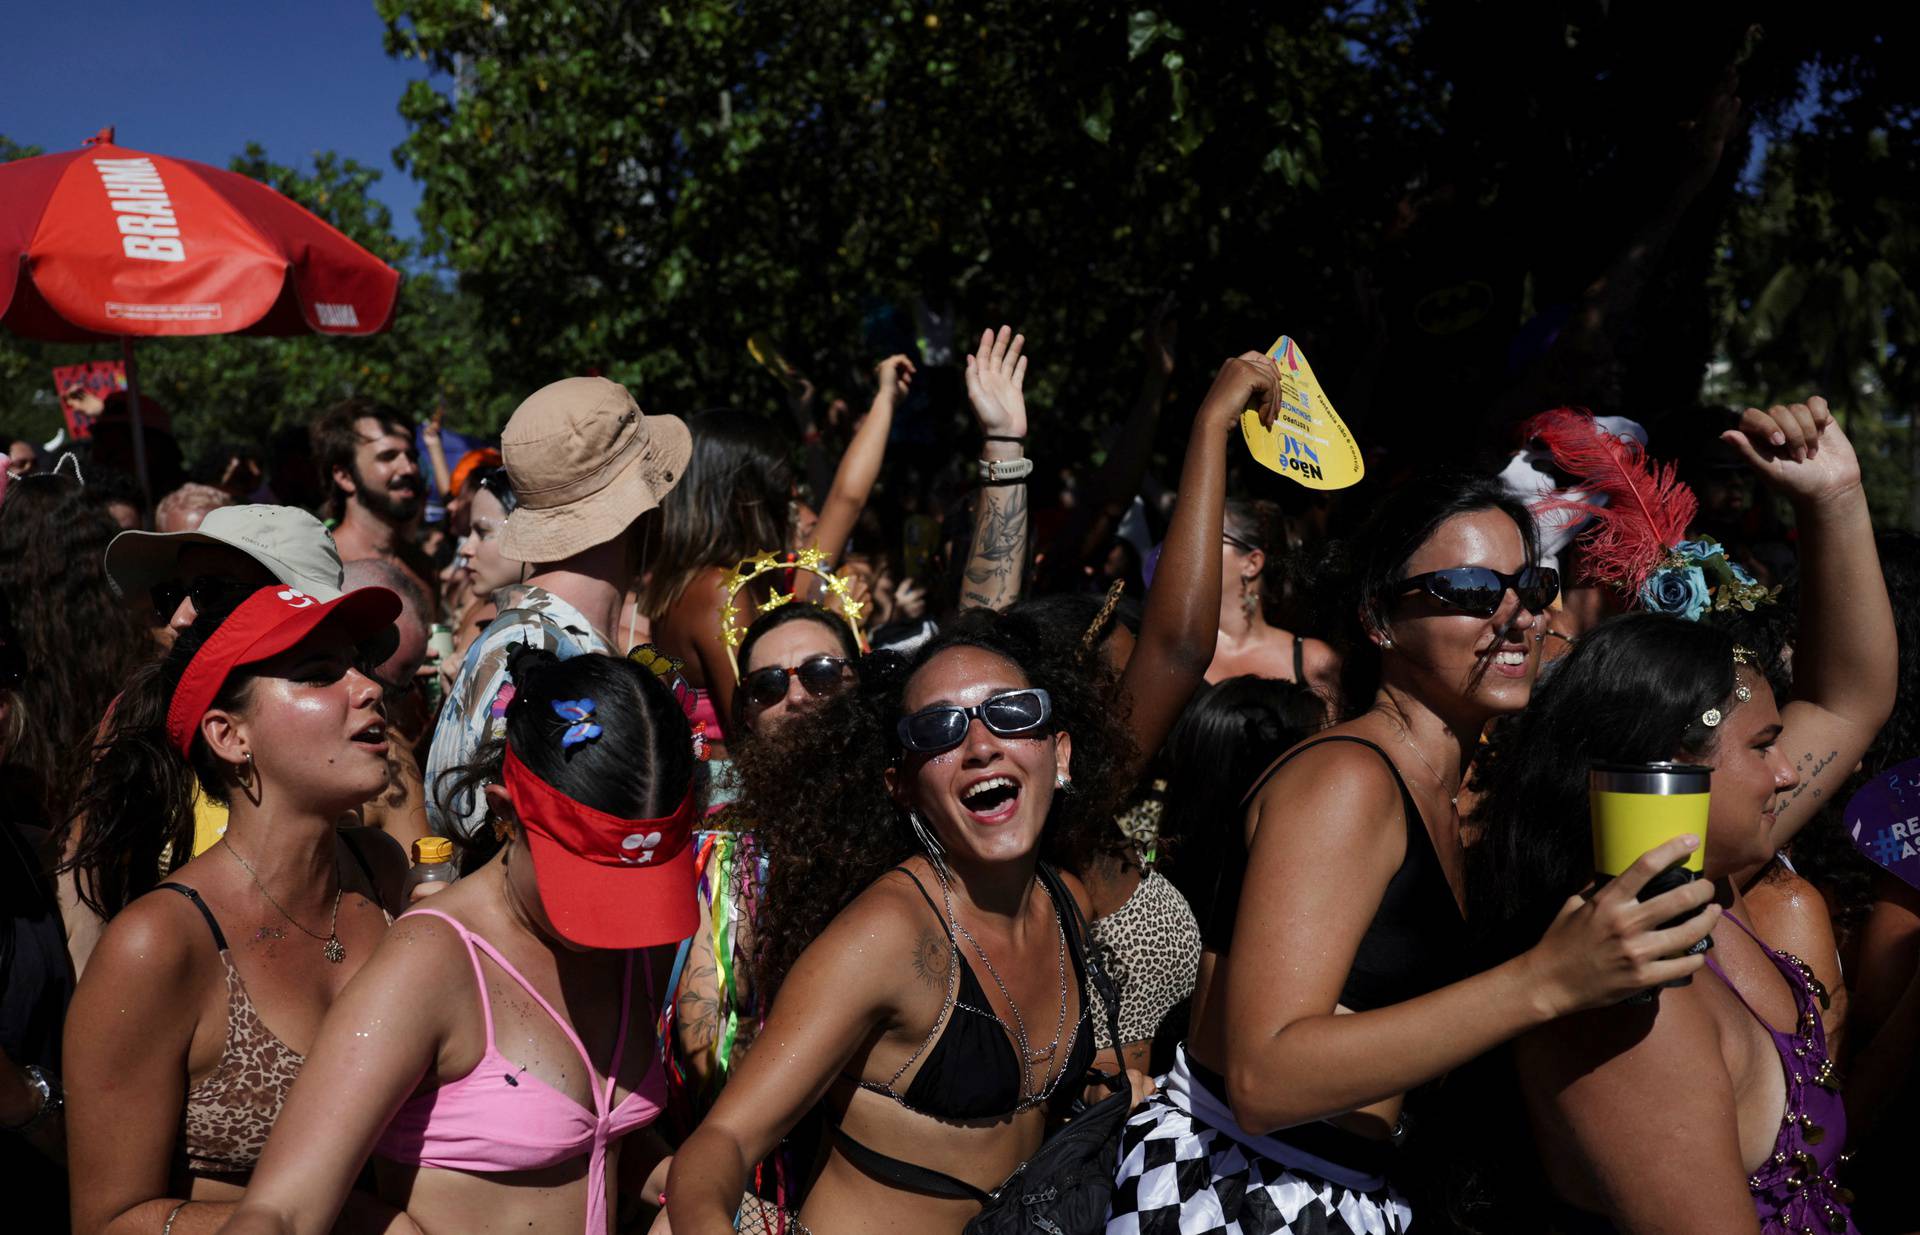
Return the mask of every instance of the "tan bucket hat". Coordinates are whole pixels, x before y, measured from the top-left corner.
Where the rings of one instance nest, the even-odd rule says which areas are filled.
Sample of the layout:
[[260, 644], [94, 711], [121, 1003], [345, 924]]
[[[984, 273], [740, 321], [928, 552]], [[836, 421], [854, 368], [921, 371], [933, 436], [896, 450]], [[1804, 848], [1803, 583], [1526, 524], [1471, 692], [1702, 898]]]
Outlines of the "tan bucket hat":
[[626, 387], [602, 377], [575, 377], [553, 383], [532, 394], [516, 409], [503, 432], [500, 449], [517, 502], [502, 531], [501, 552], [508, 558], [527, 563], [552, 563], [619, 536], [643, 513], [654, 508], [685, 472], [691, 452], [691, 434], [682, 420], [668, 415], [644, 415]]

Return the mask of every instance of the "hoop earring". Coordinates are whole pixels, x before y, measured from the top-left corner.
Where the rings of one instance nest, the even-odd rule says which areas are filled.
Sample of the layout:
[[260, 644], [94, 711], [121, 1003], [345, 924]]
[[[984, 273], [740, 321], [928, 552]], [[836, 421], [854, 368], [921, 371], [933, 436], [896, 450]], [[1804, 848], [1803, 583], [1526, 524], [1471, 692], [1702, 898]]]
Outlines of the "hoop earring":
[[252, 759], [251, 752], [247, 750], [243, 756], [245, 760], [245, 774], [238, 776], [240, 789], [252, 805], [259, 806], [263, 796], [260, 790], [260, 780]]
[[917, 810], [910, 808], [907, 813], [909, 825], [923, 851], [937, 872], [944, 876], [947, 868], [944, 859], [944, 849], [937, 837], [918, 815]]

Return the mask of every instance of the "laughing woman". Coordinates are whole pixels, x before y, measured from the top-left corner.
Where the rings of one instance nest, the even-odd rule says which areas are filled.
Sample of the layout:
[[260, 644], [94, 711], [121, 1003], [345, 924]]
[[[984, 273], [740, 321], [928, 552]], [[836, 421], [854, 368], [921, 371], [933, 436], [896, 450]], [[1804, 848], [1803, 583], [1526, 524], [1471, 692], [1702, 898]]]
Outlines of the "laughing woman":
[[771, 876], [761, 925], [763, 984], [775, 993], [767, 1022], [710, 1114], [675, 1156], [667, 1203], [676, 1232], [729, 1232], [750, 1164], [761, 1161], [811, 1108], [821, 1103], [835, 1134], [798, 1219], [821, 1232], [959, 1231], [1022, 1163], [1028, 1161], [1076, 1095], [1093, 1059], [1092, 1029], [1083, 1001], [1082, 893], [1042, 862], [1042, 847], [1076, 829], [1110, 826], [1115, 766], [1125, 740], [1076, 666], [1045, 653], [1037, 631], [1020, 619], [981, 612], [964, 615], [899, 673], [867, 679], [820, 708], [810, 720], [742, 748], [746, 814], [761, 821]]
[[1821, 400], [1747, 413], [1732, 440], [1762, 479], [1793, 504], [1800, 541], [1800, 608], [1793, 701], [1778, 707], [1758, 656], [1719, 628], [1658, 613], [1619, 618], [1582, 637], [1494, 751], [1483, 801], [1484, 838], [1474, 851], [1475, 926], [1505, 952], [1533, 934], [1560, 899], [1589, 880], [1592, 854], [1586, 804], [1588, 762], [1680, 761], [1712, 768], [1703, 880], [1730, 921], [1715, 928], [1707, 973], [1651, 1002], [1596, 1010], [1543, 1027], [1515, 1042], [1514, 1062], [1558, 1212], [1555, 1227], [1564, 1232], [1852, 1232], [1847, 1190], [1834, 1178], [1847, 1131], [1839, 1084], [1819, 1014], [1828, 994], [1804, 962], [1756, 938], [1736, 873], [1761, 866], [1807, 822], [1864, 753], [1894, 705], [1898, 644], [1854, 451]]
[[[407, 864], [396, 843], [372, 829], [336, 830], [334, 821], [381, 790], [388, 779], [379, 687], [355, 668], [359, 643], [391, 624], [401, 605], [392, 591], [367, 587], [324, 603], [273, 585], [226, 610], [204, 610], [161, 661], [137, 674], [118, 704], [92, 766], [76, 815], [91, 821], [71, 858], [88, 903], [110, 921], [74, 997], [64, 1031], [74, 1231], [181, 1235], [214, 1230], [240, 1197], [325, 1013], [384, 936]], [[194, 784], [210, 798], [230, 805], [225, 839], [128, 904], [128, 886], [150, 885], [164, 839], [182, 854], [193, 836]], [[356, 1193], [343, 1230], [381, 1230], [393, 1212]]]
[[[1191, 1033], [1161, 1091], [1128, 1124], [1110, 1232], [1209, 1230], [1232, 1223], [1250, 1235], [1405, 1231], [1413, 1215], [1394, 1185], [1394, 1155], [1408, 1093], [1523, 1030], [1699, 967], [1698, 958], [1664, 961], [1710, 929], [1703, 889], [1679, 888], [1642, 905], [1632, 898], [1648, 878], [1687, 850], [1675, 841], [1588, 901], [1568, 900], [1535, 946], [1502, 967], [1469, 977], [1464, 965], [1465, 926], [1459, 905], [1463, 851], [1456, 803], [1462, 771], [1488, 721], [1526, 706], [1537, 665], [1537, 623], [1558, 582], [1537, 564], [1527, 511], [1488, 483], [1427, 476], [1393, 492], [1353, 546], [1359, 578], [1353, 609], [1364, 627], [1349, 673], [1375, 673], [1366, 712], [1291, 750], [1254, 786], [1243, 825], [1229, 832], [1226, 868], [1239, 872], [1203, 910], [1203, 962]], [[1686, 925], [1661, 933], [1657, 924], [1681, 915]]]

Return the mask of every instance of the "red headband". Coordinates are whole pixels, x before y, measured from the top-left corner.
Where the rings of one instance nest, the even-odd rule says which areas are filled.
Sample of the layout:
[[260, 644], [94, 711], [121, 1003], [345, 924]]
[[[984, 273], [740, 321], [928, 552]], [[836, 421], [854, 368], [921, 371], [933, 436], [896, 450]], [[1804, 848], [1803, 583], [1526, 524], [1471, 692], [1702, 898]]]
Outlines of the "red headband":
[[654, 819], [625, 819], [577, 802], [543, 780], [507, 749], [502, 778], [529, 843], [543, 906], [555, 929], [567, 940], [588, 948], [627, 949], [676, 942], [692, 935], [697, 927], [692, 837], [694, 802], [691, 787], [672, 814]]
[[338, 615], [351, 638], [362, 639], [392, 624], [402, 609], [398, 595], [383, 587], [360, 588], [325, 603], [291, 586], [270, 584], [253, 593], [231, 614], [193, 655], [170, 702], [165, 727], [170, 744], [186, 758], [199, 724], [235, 668], [269, 659], [298, 644], [325, 620]]

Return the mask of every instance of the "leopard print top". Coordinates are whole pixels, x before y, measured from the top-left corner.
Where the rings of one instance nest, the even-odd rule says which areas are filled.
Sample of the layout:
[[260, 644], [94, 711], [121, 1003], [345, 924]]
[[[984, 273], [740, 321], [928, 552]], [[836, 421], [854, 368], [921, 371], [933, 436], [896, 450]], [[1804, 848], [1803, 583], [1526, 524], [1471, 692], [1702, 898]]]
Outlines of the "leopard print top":
[[214, 1070], [188, 1090], [179, 1141], [189, 1173], [209, 1175], [247, 1175], [254, 1168], [304, 1059], [271, 1032], [257, 1014], [229, 952], [223, 945], [220, 952], [226, 974], [228, 1025], [224, 1048]]
[[[1127, 901], [1112, 913], [1089, 923], [1089, 945], [1120, 992], [1118, 1026], [1124, 1043], [1153, 1039], [1167, 1013], [1192, 995], [1197, 979], [1202, 944], [1197, 918], [1178, 890], [1157, 871], [1149, 871]], [[1085, 998], [1094, 1015], [1096, 1046], [1104, 1050], [1111, 1045], [1107, 1019], [1097, 993], [1089, 985]]]

